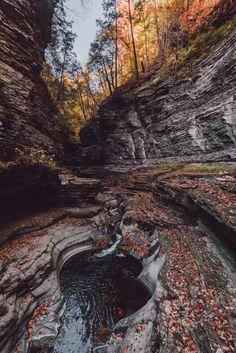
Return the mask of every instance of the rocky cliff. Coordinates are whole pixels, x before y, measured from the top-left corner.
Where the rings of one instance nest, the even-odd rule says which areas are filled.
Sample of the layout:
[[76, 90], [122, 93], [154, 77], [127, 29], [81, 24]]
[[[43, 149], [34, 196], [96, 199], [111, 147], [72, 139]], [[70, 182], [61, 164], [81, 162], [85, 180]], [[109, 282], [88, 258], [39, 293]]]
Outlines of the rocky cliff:
[[150, 78], [138, 86], [122, 89], [105, 103], [95, 118], [81, 131], [82, 154], [82, 162], [94, 164], [104, 163], [109, 164], [141, 164], [154, 163], [161, 160], [206, 161], [229, 160], [236, 160], [236, 102], [235, 98], [236, 80], [236, 30], [230, 36], [216, 46], [209, 55], [195, 63], [190, 73], [185, 74], [178, 78], [168, 75], [163, 79], [158, 78], [158, 71], [154, 73]]
[[29, 211], [43, 203], [47, 202], [48, 194], [52, 194], [58, 178], [51, 169], [53, 165], [53, 155], [58, 152], [54, 141], [55, 109], [45, 84], [41, 79], [40, 74], [44, 59], [44, 51], [50, 39], [51, 23], [54, 7], [58, 0], [26, 0], [16, 1], [2, 0], [0, 6], [0, 126], [0, 207], [1, 213], [0, 222], [5, 221], [9, 218], [18, 216], [22, 213]]
[[44, 51], [50, 39], [50, 29], [53, 10], [57, 0], [23, 0], [19, 1], [15, 0], [10, 1], [6, 0], [2, 0], [0, 8], [0, 44], [1, 48], [0, 59], [0, 160], [5, 162], [14, 161], [22, 149], [27, 153], [27, 146], [29, 151], [33, 148], [39, 149], [55, 153], [55, 146], [52, 139], [55, 120], [55, 111], [46, 86], [40, 77], [44, 56]]

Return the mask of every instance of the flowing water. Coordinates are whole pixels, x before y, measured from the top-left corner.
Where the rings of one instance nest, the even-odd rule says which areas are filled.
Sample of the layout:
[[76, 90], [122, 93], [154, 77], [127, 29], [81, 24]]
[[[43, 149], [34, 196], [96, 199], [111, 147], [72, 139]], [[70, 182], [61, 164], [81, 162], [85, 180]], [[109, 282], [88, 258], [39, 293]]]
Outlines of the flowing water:
[[118, 320], [131, 314], [141, 308], [150, 298], [150, 292], [139, 282], [136, 279], [142, 269], [142, 265], [135, 259], [129, 255], [110, 255], [103, 257], [94, 256], [91, 252], [81, 256], [77, 256], [71, 259], [63, 268], [61, 274], [61, 285], [63, 289], [66, 300], [66, 309], [62, 319], [62, 324], [60, 332], [53, 351], [55, 353], [88, 353], [92, 352], [92, 348], [106, 342], [109, 336], [112, 327]]

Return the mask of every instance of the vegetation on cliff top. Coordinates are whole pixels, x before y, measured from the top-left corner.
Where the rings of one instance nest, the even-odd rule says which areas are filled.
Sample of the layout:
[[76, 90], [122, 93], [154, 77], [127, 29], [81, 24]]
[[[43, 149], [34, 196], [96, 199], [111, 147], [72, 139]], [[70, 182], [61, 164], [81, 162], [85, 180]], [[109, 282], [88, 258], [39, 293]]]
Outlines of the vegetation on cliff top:
[[156, 170], [162, 172], [160, 173], [175, 172], [181, 172], [181, 174], [192, 174], [192, 173], [196, 174], [200, 173], [207, 174], [216, 174], [227, 173], [236, 174], [236, 168], [235, 164], [227, 163], [198, 163], [176, 162], [170, 162], [168, 163], [161, 163], [156, 165], [155, 168]]
[[0, 161], [0, 173], [9, 170], [14, 167], [22, 165], [35, 167], [39, 167], [46, 168], [49, 170], [53, 171], [58, 169], [59, 168], [58, 163], [56, 160], [56, 156], [48, 151], [42, 148], [35, 147], [29, 146], [20, 146], [15, 148], [15, 157], [13, 161]]
[[[79, 140], [80, 127], [98, 110], [102, 102], [115, 91], [128, 82], [142, 83], [140, 89], [144, 87], [143, 81], [149, 80], [148, 85], [157, 83], [170, 73], [181, 72], [190, 73], [200, 56], [207, 54], [212, 47], [229, 35], [235, 27], [236, 17], [230, 18], [236, 5], [230, 0], [103, 0], [103, 20], [97, 20], [98, 31], [95, 39], [91, 46], [88, 63], [82, 67], [77, 61], [73, 49], [75, 36], [72, 30], [72, 22], [68, 21], [65, 9], [65, 0], [60, 0], [55, 13], [53, 25], [52, 40], [47, 56], [48, 60], [43, 73], [44, 78], [48, 85], [59, 111], [58, 128], [58, 133], [62, 135], [64, 140], [75, 142]], [[152, 79], [148, 80], [151, 73]]]

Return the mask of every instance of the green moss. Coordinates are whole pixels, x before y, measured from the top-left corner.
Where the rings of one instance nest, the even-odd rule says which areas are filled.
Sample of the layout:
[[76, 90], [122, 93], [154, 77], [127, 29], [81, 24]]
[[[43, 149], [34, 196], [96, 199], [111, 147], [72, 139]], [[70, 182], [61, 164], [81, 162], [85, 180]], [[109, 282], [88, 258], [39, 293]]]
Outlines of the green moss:
[[212, 28], [208, 31], [200, 34], [193, 40], [191, 41], [189, 46], [180, 50], [178, 54], [178, 59], [177, 64], [182, 64], [192, 60], [201, 54], [206, 54], [215, 46], [221, 42], [231, 34], [236, 27], [236, 16], [229, 21], [217, 28]]
[[145, 88], [158, 85], [164, 79], [169, 76], [184, 76], [187, 74], [191, 74], [193, 67], [196, 67], [197, 62], [204, 59], [213, 49], [215, 47], [232, 33], [232, 32], [236, 27], [236, 16], [235, 16], [224, 24], [219, 27], [211, 27], [208, 31], [203, 33], [199, 33], [195, 38], [191, 40], [189, 46], [183, 48], [178, 51], [176, 57], [172, 57], [168, 59], [156, 76], [138, 88], [137, 93], [141, 91]]
[[208, 174], [220, 173], [235, 174], [236, 172], [236, 164], [232, 163], [206, 163], [202, 164], [186, 164], [182, 170], [183, 172], [192, 173], [210, 173]]
[[191, 174], [198, 173], [216, 174], [220, 173], [235, 174], [236, 172], [236, 163], [197, 163], [177, 162], [172, 162], [168, 163], [161, 163], [156, 166], [157, 170], [161, 172], [172, 172], [191, 173]]
[[0, 161], [0, 172], [2, 172], [12, 168], [18, 165], [35, 166], [41, 166], [46, 168], [50, 170], [57, 170], [59, 167], [56, 160], [55, 161], [55, 156], [50, 154], [46, 151], [42, 149], [26, 146], [22, 147], [21, 145], [21, 148], [15, 148], [15, 159], [12, 161]]
[[0, 173], [9, 169], [15, 165], [15, 162], [9, 161], [11, 162], [0, 161]]
[[161, 163], [156, 166], [158, 170], [158, 171], [162, 172], [166, 172], [182, 170], [185, 167], [187, 163], [185, 162], [169, 162], [167, 163]]
[[21, 148], [15, 148], [17, 164], [18, 163], [28, 165], [41, 165], [48, 168], [49, 169], [56, 169], [57, 165], [55, 160], [55, 156], [49, 153], [46, 150], [29, 146], [21, 146]]
[[8, 165], [8, 163], [6, 162], [0, 161], [0, 171], [7, 169]]

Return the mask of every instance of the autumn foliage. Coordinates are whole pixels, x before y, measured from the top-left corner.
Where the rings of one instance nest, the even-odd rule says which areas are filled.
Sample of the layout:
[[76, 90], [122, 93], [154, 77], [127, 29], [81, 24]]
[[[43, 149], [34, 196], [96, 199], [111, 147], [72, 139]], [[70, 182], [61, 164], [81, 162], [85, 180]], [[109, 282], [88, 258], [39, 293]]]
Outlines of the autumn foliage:
[[[105, 20], [99, 28], [98, 35], [96, 39], [98, 44], [102, 44], [100, 39], [105, 36], [110, 38], [111, 49], [110, 56], [112, 57], [107, 57], [107, 51], [104, 55], [105, 62], [109, 62], [108, 77], [103, 78], [103, 84], [108, 86], [106, 94], [111, 93], [109, 90], [109, 82], [112, 87], [114, 76], [117, 75], [118, 86], [121, 85], [131, 78], [137, 75], [135, 65], [135, 60], [137, 60], [138, 66], [138, 75], [148, 70], [159, 59], [165, 60], [180, 48], [188, 44], [191, 34], [201, 29], [202, 24], [213, 11], [219, 0], [141, 0], [137, 1], [131, 0], [104, 0], [104, 9]], [[118, 69], [115, 73], [115, 59], [117, 55], [117, 62]], [[117, 47], [112, 48], [112, 43], [117, 43]], [[90, 60], [93, 61], [93, 53], [91, 53]]]
[[[161, 67], [172, 60], [177, 61], [179, 56], [179, 51], [184, 48], [188, 49], [193, 38], [197, 36], [206, 27], [210, 28], [217, 8], [224, 10], [225, 6], [233, 6], [233, 0], [172, 0], [103, 0], [103, 19], [97, 20], [98, 31], [95, 39], [91, 46], [88, 62], [82, 67], [75, 59], [74, 53], [72, 52], [74, 37], [71, 31], [73, 25], [66, 20], [64, 5], [65, 0], [60, 0], [60, 11], [56, 12], [60, 20], [55, 21], [61, 40], [59, 51], [53, 48], [51, 57], [56, 65], [56, 70], [51, 70], [52, 62], [43, 74], [60, 112], [60, 131], [73, 142], [78, 140], [80, 128], [90, 117], [94, 115], [104, 100], [120, 87], [131, 80], [138, 80], [157, 64]], [[58, 45], [58, 40], [53, 41]]]

